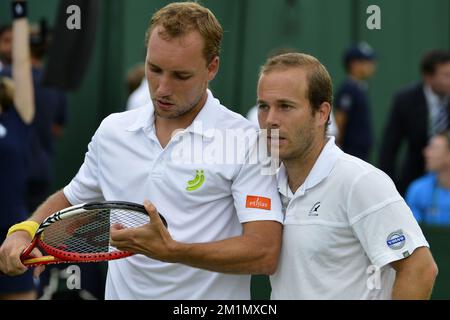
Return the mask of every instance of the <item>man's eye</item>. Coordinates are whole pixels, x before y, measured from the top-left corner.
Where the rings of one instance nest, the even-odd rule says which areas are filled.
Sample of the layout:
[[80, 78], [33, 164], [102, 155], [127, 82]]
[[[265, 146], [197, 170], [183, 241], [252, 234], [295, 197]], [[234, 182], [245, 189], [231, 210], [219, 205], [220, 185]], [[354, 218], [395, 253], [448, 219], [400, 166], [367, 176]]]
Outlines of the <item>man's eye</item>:
[[267, 110], [269, 108], [268, 105], [263, 104], [259, 104], [258, 107], [259, 110]]
[[187, 80], [191, 78], [191, 75], [176, 75], [175, 77], [180, 80]]

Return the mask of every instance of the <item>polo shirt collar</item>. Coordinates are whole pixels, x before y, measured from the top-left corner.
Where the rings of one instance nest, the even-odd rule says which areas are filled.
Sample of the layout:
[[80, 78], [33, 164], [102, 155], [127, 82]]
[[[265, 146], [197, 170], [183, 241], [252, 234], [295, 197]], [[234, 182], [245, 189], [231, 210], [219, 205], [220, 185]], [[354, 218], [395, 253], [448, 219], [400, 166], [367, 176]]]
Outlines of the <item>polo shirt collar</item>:
[[[296, 193], [302, 195], [309, 189], [313, 188], [329, 176], [335, 165], [339, 157], [344, 152], [336, 146], [334, 137], [330, 136], [325, 146], [303, 184], [299, 188]], [[278, 175], [278, 190], [283, 196], [291, 198], [294, 196], [288, 185], [288, 181], [286, 169], [282, 163]]]
[[207, 99], [205, 104], [196, 117], [191, 125], [188, 126], [185, 131], [211, 138], [216, 128], [217, 114], [221, 105], [219, 100], [214, 97], [211, 91], [207, 88]]
[[[185, 132], [190, 132], [208, 137], [209, 137], [215, 128], [217, 116], [217, 112], [220, 107], [220, 101], [214, 97], [211, 91], [207, 88], [207, 99], [203, 107], [191, 125], [186, 128]], [[126, 130], [129, 131], [137, 131], [141, 129], [149, 129], [154, 130], [155, 115], [154, 114], [154, 107], [152, 102], [144, 107], [140, 108], [137, 118]]]

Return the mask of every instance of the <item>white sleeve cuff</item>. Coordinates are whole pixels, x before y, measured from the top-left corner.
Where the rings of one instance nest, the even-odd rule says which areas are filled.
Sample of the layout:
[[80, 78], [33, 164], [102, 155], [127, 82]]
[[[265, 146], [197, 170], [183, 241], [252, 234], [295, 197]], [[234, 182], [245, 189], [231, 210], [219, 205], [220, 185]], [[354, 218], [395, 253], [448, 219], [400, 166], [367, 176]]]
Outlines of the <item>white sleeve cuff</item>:
[[401, 260], [413, 254], [416, 249], [422, 247], [430, 247], [427, 241], [420, 239], [416, 238], [412, 240], [410, 246], [402, 249], [390, 252], [386, 252], [376, 257], [371, 262], [376, 266], [380, 268], [395, 261]]

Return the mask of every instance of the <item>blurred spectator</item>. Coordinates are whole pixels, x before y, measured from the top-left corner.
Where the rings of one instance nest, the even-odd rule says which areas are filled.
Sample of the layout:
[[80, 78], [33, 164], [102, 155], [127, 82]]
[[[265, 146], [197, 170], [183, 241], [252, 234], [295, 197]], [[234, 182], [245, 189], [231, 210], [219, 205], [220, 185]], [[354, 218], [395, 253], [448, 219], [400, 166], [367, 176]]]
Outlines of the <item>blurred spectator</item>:
[[[0, 236], [1, 242], [7, 236], [8, 228], [12, 225], [28, 218], [29, 212], [26, 207], [25, 195], [26, 191], [26, 159], [31, 125], [35, 113], [30, 55], [27, 38], [29, 34], [27, 19], [22, 17], [14, 19], [12, 32], [14, 36], [12, 50], [14, 72], [12, 81], [0, 77], [0, 202]], [[31, 269], [21, 276], [15, 277], [0, 277], [0, 300], [12, 300], [35, 299], [36, 295]], [[21, 13], [26, 12], [24, 9]]]
[[334, 108], [336, 122], [339, 132], [337, 143], [342, 149], [345, 152], [368, 162], [373, 142], [372, 119], [368, 94], [368, 85], [366, 81], [373, 75], [376, 69], [375, 56], [374, 50], [367, 43], [363, 42], [347, 49], [343, 58], [346, 71], [347, 77], [336, 93]]
[[127, 74], [126, 85], [127, 83], [127, 95], [130, 96], [142, 83], [142, 81], [145, 77], [145, 64], [141, 63], [130, 69]]
[[0, 73], [3, 68], [3, 67], [11, 65], [12, 55], [12, 29], [11, 25], [7, 25], [5, 26], [1, 26], [0, 29]]
[[407, 190], [406, 195], [406, 200], [418, 222], [430, 225], [450, 225], [450, 131], [445, 132], [435, 135], [430, 141], [424, 152], [426, 168], [430, 173], [414, 181]]
[[[34, 85], [35, 97], [36, 115], [32, 126], [31, 143], [28, 154], [29, 168], [29, 172], [27, 186], [27, 203], [28, 209], [32, 212], [46, 199], [50, 192], [50, 188], [52, 180], [52, 162], [54, 155], [54, 141], [61, 136], [67, 120], [67, 101], [65, 93], [58, 89], [42, 86], [44, 70], [43, 65], [43, 61], [47, 51], [49, 43], [49, 36], [45, 21], [41, 21], [40, 26], [32, 28], [30, 35], [30, 40], [32, 71]], [[1, 74], [6, 76], [10, 76], [12, 71], [10, 67], [5, 67]]]
[[247, 114], [246, 117], [248, 120], [258, 125], [259, 127], [258, 116], [258, 106], [256, 105], [252, 107]]
[[[404, 88], [394, 95], [391, 111], [385, 129], [380, 152], [379, 167], [393, 179], [400, 193], [404, 194], [407, 187], [412, 181], [425, 173], [425, 163], [422, 151], [432, 136], [448, 128], [448, 116], [450, 109], [449, 97], [450, 93], [450, 53], [446, 51], [435, 50], [424, 55], [421, 64], [421, 70], [423, 82]], [[403, 162], [397, 170], [397, 157], [404, 142], [408, 145]]]
[[132, 110], [148, 104], [152, 102], [151, 99], [147, 80], [145, 76], [145, 65], [139, 65], [129, 71], [127, 77], [127, 85], [129, 92], [129, 97], [127, 103], [127, 110]]
[[42, 85], [44, 72], [43, 63], [49, 44], [49, 37], [47, 31], [46, 24], [41, 22], [40, 29], [32, 31], [31, 38], [31, 54], [33, 70], [33, 77], [35, 92], [36, 115], [33, 127], [34, 131], [29, 158], [31, 168], [28, 181], [28, 187], [27, 202], [30, 210], [34, 211], [40, 203], [42, 203], [50, 193], [50, 188], [53, 177], [52, 173], [54, 153], [54, 144], [56, 140], [62, 136], [64, 128], [67, 122], [67, 98], [65, 92], [58, 89], [47, 87]]

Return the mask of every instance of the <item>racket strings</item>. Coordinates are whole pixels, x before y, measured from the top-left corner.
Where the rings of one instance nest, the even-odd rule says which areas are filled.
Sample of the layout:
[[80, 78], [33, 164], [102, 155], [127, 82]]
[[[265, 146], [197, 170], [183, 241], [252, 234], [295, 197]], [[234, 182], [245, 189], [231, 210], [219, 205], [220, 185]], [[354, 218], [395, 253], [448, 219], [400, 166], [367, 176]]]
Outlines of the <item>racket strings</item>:
[[87, 254], [113, 253], [119, 250], [110, 245], [110, 229], [112, 224], [117, 224], [124, 228], [132, 228], [141, 226], [148, 223], [149, 219], [148, 215], [135, 211], [123, 209], [96, 209], [77, 214], [57, 222], [47, 227], [43, 233], [41, 240], [45, 244], [54, 248], [68, 252]]

